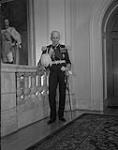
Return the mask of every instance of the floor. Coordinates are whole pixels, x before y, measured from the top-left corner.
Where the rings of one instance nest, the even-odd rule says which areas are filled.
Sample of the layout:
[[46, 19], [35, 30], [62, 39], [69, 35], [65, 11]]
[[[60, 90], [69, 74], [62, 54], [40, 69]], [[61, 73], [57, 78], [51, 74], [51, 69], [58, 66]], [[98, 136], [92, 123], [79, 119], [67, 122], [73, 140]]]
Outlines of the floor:
[[[49, 118], [47, 118], [43, 120], [37, 122], [27, 127], [22, 129], [15, 133], [5, 137], [1, 139], [1, 150], [24, 150], [33, 145], [47, 136], [57, 130], [61, 127], [68, 123], [72, 120], [84, 113], [98, 113], [100, 112], [83, 111], [73, 111], [72, 113], [68, 112], [65, 112], [65, 117], [67, 121], [64, 123], [61, 122], [57, 120], [54, 124], [48, 125], [47, 126], [47, 122]], [[111, 114], [118, 115], [118, 108], [107, 108], [104, 113], [107, 114]]]

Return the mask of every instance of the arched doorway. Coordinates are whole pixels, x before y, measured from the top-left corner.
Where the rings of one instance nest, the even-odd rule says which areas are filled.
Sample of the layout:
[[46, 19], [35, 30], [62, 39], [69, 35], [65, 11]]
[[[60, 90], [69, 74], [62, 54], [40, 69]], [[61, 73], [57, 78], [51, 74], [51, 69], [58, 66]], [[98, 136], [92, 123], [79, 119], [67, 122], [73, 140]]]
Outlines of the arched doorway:
[[107, 106], [118, 106], [118, 1], [114, 1], [107, 10], [104, 16], [103, 21], [102, 27], [103, 41], [103, 59], [104, 65], [103, 69], [104, 75], [104, 97], [106, 97], [107, 101]]

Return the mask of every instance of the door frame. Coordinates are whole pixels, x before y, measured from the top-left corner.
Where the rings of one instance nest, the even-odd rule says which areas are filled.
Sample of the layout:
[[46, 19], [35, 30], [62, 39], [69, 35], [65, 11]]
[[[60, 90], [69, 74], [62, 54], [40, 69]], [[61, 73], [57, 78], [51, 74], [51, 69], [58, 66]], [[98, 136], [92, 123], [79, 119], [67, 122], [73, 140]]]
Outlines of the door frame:
[[107, 39], [106, 41], [107, 37], [107, 27], [109, 23], [109, 21], [115, 12], [118, 7], [118, 1], [113, 1], [108, 8], [105, 13], [102, 21], [102, 48], [103, 64], [103, 104], [104, 110], [108, 105], [108, 101], [107, 97], [108, 99], [107, 88], [107, 77], [108, 79], [107, 74], [107, 56], [106, 58], [107, 52], [107, 48], [106, 50], [107, 46]]
[[[116, 0], [105, 0], [103, 1], [98, 1], [98, 2], [94, 8], [93, 13], [91, 16], [90, 23], [90, 62], [91, 84], [91, 110], [98, 110], [102, 112], [104, 111], [104, 108], [107, 101], [106, 102], [107, 93], [106, 74], [106, 62], [105, 64], [106, 56], [106, 45], [104, 44], [105, 38], [102, 38], [106, 36], [104, 31], [106, 31], [105, 28], [106, 30], [105, 26], [106, 26], [110, 15], [115, 8], [118, 1]], [[107, 14], [106, 12], [108, 11], [109, 13]], [[106, 14], [106, 18], [105, 16]]]

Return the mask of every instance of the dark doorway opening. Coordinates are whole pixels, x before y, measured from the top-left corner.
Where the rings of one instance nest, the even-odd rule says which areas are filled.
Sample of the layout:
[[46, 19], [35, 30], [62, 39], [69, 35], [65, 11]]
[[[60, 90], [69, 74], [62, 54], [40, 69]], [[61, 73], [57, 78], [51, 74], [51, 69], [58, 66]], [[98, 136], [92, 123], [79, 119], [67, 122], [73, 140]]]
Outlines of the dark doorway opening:
[[[105, 81], [104, 84], [104, 97], [106, 100], [107, 104], [106, 106], [111, 108], [115, 108], [118, 109], [118, 1], [114, 1], [108, 9], [104, 17], [103, 21], [103, 25], [102, 32], [104, 36], [103, 37], [103, 58], [105, 63], [103, 69], [104, 67], [103, 73], [104, 71], [104, 82], [106, 79], [106, 88], [105, 85]], [[106, 90], [106, 94], [105, 92]]]

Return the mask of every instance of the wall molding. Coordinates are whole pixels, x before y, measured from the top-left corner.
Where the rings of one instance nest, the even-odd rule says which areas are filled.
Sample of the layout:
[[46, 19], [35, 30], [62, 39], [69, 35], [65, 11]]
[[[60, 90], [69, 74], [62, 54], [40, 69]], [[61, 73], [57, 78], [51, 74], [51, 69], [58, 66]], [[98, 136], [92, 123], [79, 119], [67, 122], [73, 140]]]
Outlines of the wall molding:
[[91, 17], [90, 26], [90, 56], [91, 78], [91, 107], [94, 108], [95, 102], [95, 101], [99, 101], [99, 105], [100, 111], [103, 111], [103, 67], [102, 44], [102, 31], [101, 33], [103, 17], [104, 17], [106, 11], [112, 2], [114, 0], [105, 0], [101, 2], [100, 1], [99, 6], [97, 4], [97, 6], [94, 12], [93, 11], [93, 16]]

